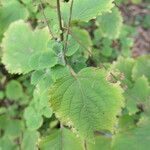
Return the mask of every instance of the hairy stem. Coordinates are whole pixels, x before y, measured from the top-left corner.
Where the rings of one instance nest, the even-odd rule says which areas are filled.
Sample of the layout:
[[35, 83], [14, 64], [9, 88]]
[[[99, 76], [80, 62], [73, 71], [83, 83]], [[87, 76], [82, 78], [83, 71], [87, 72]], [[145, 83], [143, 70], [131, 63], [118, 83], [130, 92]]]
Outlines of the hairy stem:
[[[64, 32], [62, 24], [62, 20], [60, 8], [60, 0], [57, 0], [57, 11], [59, 23], [59, 27], [61, 31], [60, 38], [63, 43], [64, 41]], [[65, 54], [65, 50], [63, 47], [63, 55], [65, 62], [66, 66], [69, 68], [70, 72], [73, 77], [76, 77], [76, 74], [72, 68], [68, 63], [67, 65], [67, 60]], [[72, 13], [70, 13], [69, 21], [68, 25], [69, 23], [69, 27], [70, 27], [71, 17]], [[72, 1], [72, 5], [71, 8], [73, 5], [73, 0]], [[69, 31], [68, 29], [68, 33], [69, 35]], [[72, 7], [71, 10], [72, 12]]]
[[53, 39], [55, 39], [55, 38], [52, 32], [51, 28], [49, 24], [46, 16], [44, 10], [42, 3], [42, 0], [40, 0], [40, 5], [41, 9], [45, 22], [47, 25], [49, 32]]
[[65, 149], [63, 147], [63, 128], [64, 128], [62, 124], [60, 124], [61, 132], [61, 150]]
[[61, 41], [64, 41], [63, 28], [62, 24], [62, 20], [60, 8], [60, 0], [57, 0], [57, 11], [59, 23], [60, 32], [61, 30], [60, 37]]
[[68, 25], [66, 38], [64, 48], [65, 53], [67, 50], [68, 40], [69, 34], [71, 23], [72, 16], [73, 4], [74, 0], [71, 0], [70, 12], [69, 17]]

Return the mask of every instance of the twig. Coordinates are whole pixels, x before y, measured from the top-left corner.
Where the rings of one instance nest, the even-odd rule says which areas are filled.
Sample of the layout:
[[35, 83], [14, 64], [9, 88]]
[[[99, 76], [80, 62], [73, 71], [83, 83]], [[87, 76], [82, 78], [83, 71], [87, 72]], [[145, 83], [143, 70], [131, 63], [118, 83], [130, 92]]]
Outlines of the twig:
[[71, 23], [72, 16], [73, 4], [74, 0], [71, 0], [70, 12], [69, 17], [68, 25], [66, 38], [64, 48], [64, 52], [68, 51], [67, 50], [68, 40], [69, 34]]
[[68, 64], [67, 65], [72, 76], [76, 79], [76, 74], [72, 67]]
[[87, 143], [85, 139], [84, 141], [84, 150], [88, 150], [87, 145]]
[[61, 132], [61, 150], [63, 150], [63, 128], [64, 128], [62, 124], [60, 124]]
[[[61, 31], [60, 38], [63, 43], [64, 40], [64, 29], [62, 25], [62, 21], [60, 7], [60, 0], [57, 0], [57, 11], [59, 23], [59, 27]], [[68, 63], [67, 65], [67, 60], [65, 56], [65, 50], [63, 46], [63, 54], [66, 66], [68, 66], [69, 69], [71, 74], [74, 78], [76, 78], [76, 74], [72, 68]], [[71, 9], [69, 20], [69, 22], [68, 25], [70, 29], [71, 18], [72, 12], [73, 0], [72, 1], [71, 6], [70, 11]], [[69, 28], [67, 31], [68, 35], [69, 33]]]
[[45, 14], [44, 9], [42, 4], [42, 0], [40, 0], [40, 5], [42, 12], [42, 13], [44, 17], [45, 22], [47, 25], [49, 32], [53, 39], [55, 39], [54, 35], [53, 35], [52, 31], [48, 22], [48, 20]]
[[61, 41], [65, 40], [64, 39], [63, 31], [62, 20], [60, 8], [60, 0], [57, 0], [57, 11], [59, 23], [59, 27], [61, 31], [60, 36]]

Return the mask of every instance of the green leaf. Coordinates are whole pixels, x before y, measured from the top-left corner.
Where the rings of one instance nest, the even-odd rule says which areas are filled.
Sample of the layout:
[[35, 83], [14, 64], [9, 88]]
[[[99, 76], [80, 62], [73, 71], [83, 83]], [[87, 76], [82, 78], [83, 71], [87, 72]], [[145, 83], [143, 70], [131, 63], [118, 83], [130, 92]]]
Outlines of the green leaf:
[[38, 70], [47, 68], [52, 67], [56, 65], [58, 61], [57, 55], [52, 51], [47, 51], [45, 52], [40, 52], [32, 55], [29, 61], [29, 65], [31, 69], [32, 68], [34, 70]]
[[49, 41], [48, 45], [48, 49], [53, 50], [53, 51], [58, 58], [58, 60], [57, 64], [65, 66], [65, 61], [63, 49], [63, 43], [59, 41], [58, 41], [53, 40]]
[[[79, 1], [81, 0], [75, 0], [73, 5], [72, 16], [72, 20], [75, 20], [88, 21], [95, 18], [99, 15], [103, 13], [103, 12], [107, 12], [110, 11], [110, 10], [113, 6], [112, 2], [114, 1], [112, 0], [85, 0]], [[69, 17], [70, 6], [70, 2], [68, 3], [62, 3], [62, 7], [61, 11], [63, 15], [63, 19], [67, 22]]]
[[50, 40], [48, 31], [47, 29], [39, 30], [32, 31], [31, 27], [27, 24], [26, 24], [22, 20], [15, 22], [10, 25], [9, 28], [5, 34], [5, 36], [2, 43], [3, 50], [3, 54], [2, 61], [4, 64], [7, 70], [11, 73], [27, 73], [35, 69], [29, 66], [29, 62], [32, 56], [39, 52], [46, 51], [48, 41]]
[[126, 149], [131, 150], [147, 150], [148, 147], [150, 147], [150, 138], [149, 134], [150, 136], [149, 130], [150, 132], [150, 123], [149, 121], [147, 122], [141, 126], [122, 132], [119, 133], [115, 138], [113, 142], [113, 150], [128, 150]]
[[26, 130], [23, 135], [23, 139], [21, 144], [21, 148], [25, 150], [38, 150], [37, 142], [38, 142], [39, 137], [39, 133], [36, 131], [32, 131]]
[[125, 94], [126, 95], [127, 103], [127, 109], [128, 109], [130, 114], [133, 114], [137, 112], [138, 110], [139, 112], [138, 107], [138, 106], [142, 106], [143, 109], [145, 109], [147, 103], [150, 97], [150, 88], [149, 83], [146, 77], [143, 76], [143, 77], [138, 78], [135, 83], [132, 89], [128, 89]]
[[132, 73], [132, 77], [135, 82], [139, 77], [140, 77], [144, 75], [144, 76], [148, 78], [149, 82], [150, 80], [150, 55], [144, 55], [146, 56], [139, 57], [136, 62], [133, 69]]
[[13, 140], [10, 140], [10, 138], [6, 136], [2, 137], [4, 138], [0, 138], [0, 149], [3, 150], [16, 150], [17, 148], [16, 144], [11, 141]]
[[135, 115], [137, 114], [131, 115], [129, 114], [127, 110], [126, 113], [122, 115], [119, 119], [119, 127], [118, 131], [121, 132], [122, 131], [126, 131], [135, 127], [136, 127], [136, 123], [139, 118], [140, 117], [142, 116]]
[[117, 85], [113, 85], [106, 80], [107, 73], [102, 70], [91, 68], [86, 68], [82, 70], [74, 77], [70, 75], [62, 78], [58, 80], [50, 90], [50, 103], [52, 108], [56, 115], [61, 121], [63, 123], [67, 125], [72, 126], [76, 130], [78, 134], [87, 139], [93, 138], [94, 131], [101, 130], [106, 130], [113, 131], [114, 127], [117, 123], [116, 115], [118, 115], [121, 110], [121, 107], [123, 107], [123, 97], [121, 88]]
[[36, 70], [38, 71], [34, 71], [31, 76], [31, 84], [36, 85], [37, 85], [39, 81], [43, 78], [43, 74], [46, 72], [43, 70]]
[[56, 81], [58, 79], [70, 74], [69, 68], [66, 66], [57, 65], [57, 66], [51, 68], [51, 71], [52, 75], [51, 73], [53, 81]]
[[48, 105], [49, 100], [48, 97], [48, 90], [52, 83], [53, 83], [51, 75], [51, 73], [50, 69], [47, 69], [45, 70], [33, 72], [32, 76], [32, 80], [35, 85], [36, 83], [36, 87], [33, 94], [33, 99], [29, 105], [25, 110], [24, 116], [26, 121], [27, 126], [30, 130], [34, 130], [39, 128], [42, 125], [43, 121], [43, 116], [50, 118], [52, 115], [52, 110]]
[[7, 3], [1, 7], [0, 8], [0, 40], [1, 42], [1, 38], [3, 37], [3, 34], [11, 23], [20, 19], [24, 19], [26, 20], [28, 18], [29, 14], [26, 8], [17, 1], [13, 1], [11, 0], [11, 2], [9, 1], [5, 2]]
[[21, 136], [21, 132], [22, 132], [24, 128], [23, 127], [23, 122], [19, 120], [9, 120], [7, 127], [7, 131], [6, 129], [5, 134], [10, 136], [15, 139], [15, 137]]
[[80, 52], [76, 52], [75, 55], [74, 55], [69, 59], [69, 63], [70, 63], [72, 67], [75, 72], [78, 72], [82, 69], [86, 67], [87, 67], [87, 63], [86, 63], [88, 58], [81, 53], [83, 52], [78, 53]]
[[66, 56], [71, 56], [78, 50], [80, 46], [78, 42], [70, 36], [69, 35], [68, 44], [67, 42]]
[[113, 12], [109, 12], [105, 13], [102, 15], [98, 17], [97, 16], [97, 20], [99, 24], [99, 26], [100, 26], [98, 30], [100, 30], [102, 36], [105, 37], [112, 39], [114, 39], [118, 38], [121, 30], [123, 20], [121, 14], [117, 8], [113, 8], [112, 11]]
[[119, 57], [117, 61], [115, 62], [114, 63], [112, 67], [114, 69], [118, 69], [122, 74], [123, 72], [124, 78], [124, 80], [122, 82], [127, 85], [130, 86], [132, 86], [132, 70], [134, 66], [135, 62], [135, 60], [131, 58], [127, 58]]
[[20, 99], [23, 95], [23, 90], [21, 85], [18, 81], [14, 80], [11, 80], [11, 81], [7, 83], [6, 88], [6, 95], [8, 99], [12, 100], [16, 100]]
[[74, 26], [71, 30], [71, 35], [73, 40], [74, 39], [78, 44], [79, 42], [80, 47], [85, 51], [90, 50], [92, 45], [92, 42], [89, 34], [86, 30], [75, 27]]
[[43, 122], [43, 118], [42, 117], [40, 113], [39, 115], [39, 111], [37, 114], [36, 108], [35, 110], [34, 106], [30, 105], [32, 106], [29, 105], [25, 110], [24, 115], [24, 119], [25, 117], [27, 127], [31, 130], [33, 130], [37, 129], [41, 126]]
[[63, 150], [61, 149], [68, 150], [82, 150], [82, 145], [78, 138], [69, 130], [64, 128], [63, 129], [57, 130], [52, 133], [48, 136], [42, 138], [39, 144], [40, 149], [43, 150]]
[[105, 40], [104, 38], [102, 42], [103, 46], [101, 52], [103, 56], [108, 57], [109, 57], [113, 54], [112, 53], [113, 50], [111, 46], [112, 42], [110, 39], [105, 38]]
[[3, 91], [0, 91], [0, 99], [1, 101], [4, 97], [5, 96]]

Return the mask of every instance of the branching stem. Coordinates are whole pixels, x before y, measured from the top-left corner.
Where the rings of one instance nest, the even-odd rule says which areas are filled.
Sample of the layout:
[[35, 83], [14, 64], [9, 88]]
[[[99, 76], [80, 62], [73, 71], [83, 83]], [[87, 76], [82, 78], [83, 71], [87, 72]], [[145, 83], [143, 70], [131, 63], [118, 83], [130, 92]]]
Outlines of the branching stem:
[[[62, 24], [62, 20], [60, 8], [60, 0], [57, 0], [57, 11], [59, 23], [59, 27], [61, 31], [60, 38], [61, 41], [64, 42], [64, 30]], [[65, 50], [63, 46], [63, 54], [66, 66], [69, 68], [70, 72], [73, 77], [76, 77], [76, 74], [72, 68], [69, 64], [67, 64], [66, 56], [65, 55]], [[70, 12], [71, 10], [70, 14], [68, 26], [70, 28], [71, 21], [72, 11], [73, 4], [73, 0], [72, 0], [71, 5]], [[68, 41], [69, 28], [67, 31], [67, 35], [66, 40]]]

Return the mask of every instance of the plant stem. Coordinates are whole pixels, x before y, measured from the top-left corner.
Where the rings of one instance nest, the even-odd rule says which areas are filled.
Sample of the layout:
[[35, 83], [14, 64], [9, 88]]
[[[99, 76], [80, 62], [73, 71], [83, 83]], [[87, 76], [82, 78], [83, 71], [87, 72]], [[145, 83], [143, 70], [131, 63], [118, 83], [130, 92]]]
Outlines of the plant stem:
[[69, 17], [68, 25], [66, 38], [64, 48], [64, 52], [68, 51], [67, 50], [68, 40], [69, 34], [71, 23], [72, 16], [73, 4], [74, 0], [71, 0], [70, 12]]
[[51, 28], [49, 24], [46, 16], [44, 10], [42, 3], [42, 0], [40, 0], [40, 5], [42, 12], [45, 22], [47, 25], [49, 32], [53, 39], [55, 39], [54, 35], [53, 34]]
[[[59, 23], [59, 27], [61, 31], [60, 38], [60, 39], [63, 43], [64, 39], [64, 32], [62, 24], [62, 20], [60, 8], [60, 0], [57, 0], [57, 11]], [[67, 60], [65, 54], [65, 50], [63, 46], [63, 55], [65, 62], [66, 66], [69, 68], [71, 75], [75, 78], [76, 78], [76, 74], [72, 68], [68, 63], [67, 65]], [[70, 12], [69, 23], [68, 24], [70, 28], [71, 17], [72, 13], [71, 14]], [[69, 28], [67, 32], [69, 35]], [[73, 0], [72, 1], [72, 5], [71, 3], [72, 6], [71, 7], [73, 6]], [[72, 12], [72, 8], [71, 8], [71, 12]]]
[[60, 124], [61, 132], [61, 150], [63, 150], [63, 128], [64, 128], [62, 124]]
[[85, 139], [84, 141], [84, 150], [88, 150], [87, 145], [87, 143]]
[[59, 27], [61, 32], [60, 35], [60, 40], [63, 41], [64, 41], [63, 28], [62, 24], [62, 20], [60, 8], [60, 0], [57, 0], [57, 11], [59, 23]]

